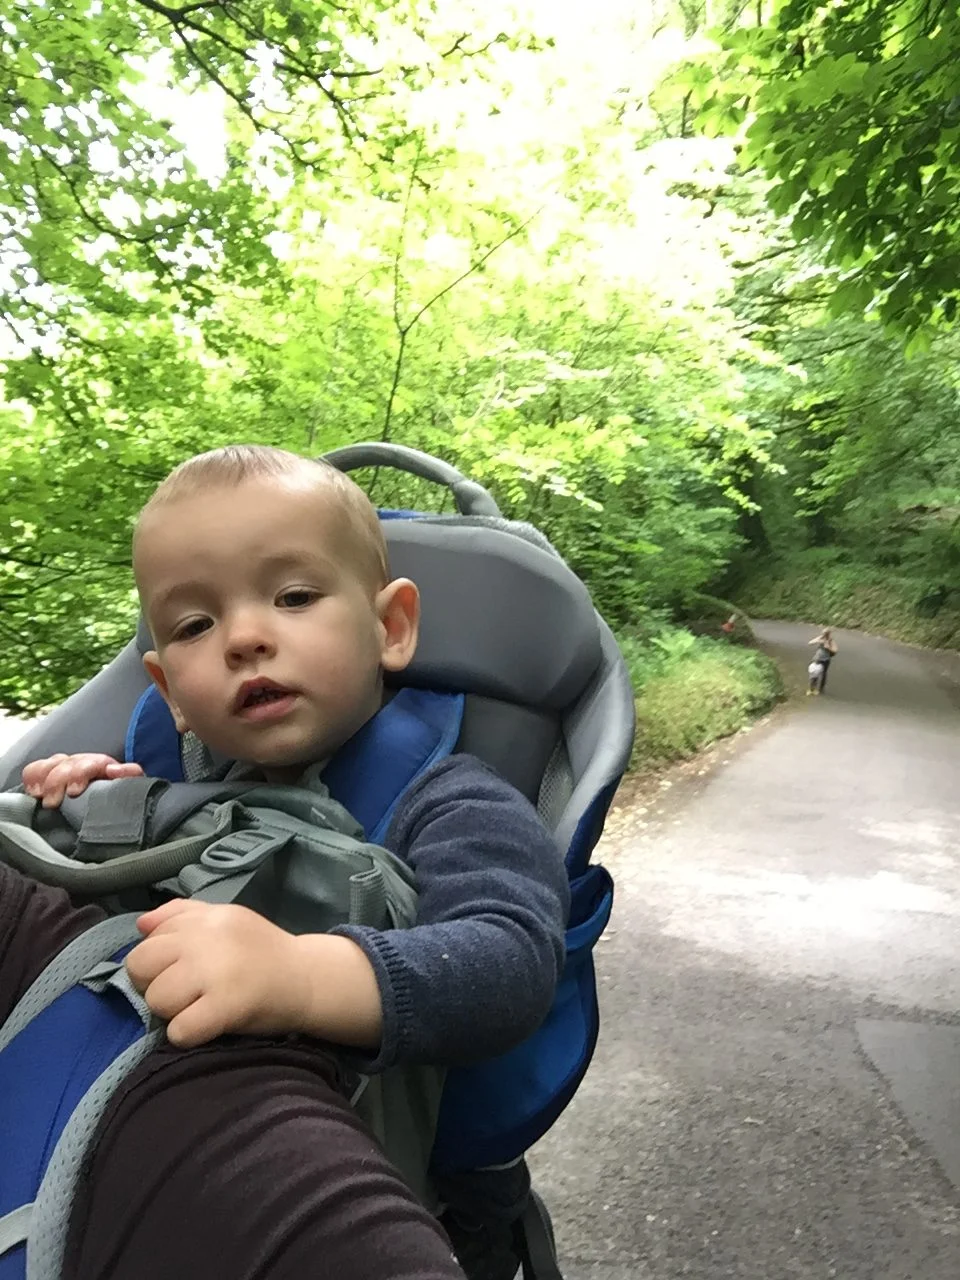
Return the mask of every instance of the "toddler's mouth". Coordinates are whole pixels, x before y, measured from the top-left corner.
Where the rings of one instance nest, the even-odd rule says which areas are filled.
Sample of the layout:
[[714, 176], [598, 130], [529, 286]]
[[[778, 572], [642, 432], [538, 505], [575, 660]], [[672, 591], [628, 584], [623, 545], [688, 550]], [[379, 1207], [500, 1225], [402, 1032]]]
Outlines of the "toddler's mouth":
[[296, 696], [296, 692], [266, 679], [257, 679], [245, 682], [241, 687], [234, 704], [234, 712], [241, 713], [272, 707], [278, 711], [282, 710], [280, 704], [289, 704]]

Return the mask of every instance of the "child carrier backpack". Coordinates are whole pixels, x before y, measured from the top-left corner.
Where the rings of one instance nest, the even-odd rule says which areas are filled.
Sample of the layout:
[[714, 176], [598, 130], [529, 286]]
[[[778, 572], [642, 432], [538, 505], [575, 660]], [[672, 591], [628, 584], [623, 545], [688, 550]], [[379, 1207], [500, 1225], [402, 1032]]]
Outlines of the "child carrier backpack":
[[[630, 756], [634, 726], [630, 680], [612, 633], [595, 612], [586, 589], [537, 529], [503, 519], [489, 493], [445, 463], [400, 446], [372, 444], [337, 450], [327, 459], [345, 471], [366, 467], [396, 467], [450, 488], [459, 513], [453, 516], [382, 511], [392, 573], [417, 581], [422, 601], [421, 637], [414, 662], [397, 680], [403, 697], [429, 695], [458, 700], [455, 721], [448, 720], [438, 751], [468, 751], [488, 763], [534, 803], [565, 854], [572, 900], [567, 937], [567, 958], [552, 1011], [530, 1040], [492, 1061], [446, 1073], [431, 1164], [437, 1173], [451, 1173], [514, 1162], [550, 1128], [574, 1094], [593, 1054], [599, 1022], [592, 950], [610, 915], [613, 885], [605, 869], [589, 861], [606, 813]], [[142, 624], [138, 634], [109, 666], [24, 737], [0, 763], [0, 786], [15, 787], [25, 764], [55, 751], [102, 751], [139, 762], [147, 772], [176, 782], [194, 777], [193, 743], [179, 738], [163, 702], [149, 688], [140, 658], [151, 642]], [[336, 756], [322, 776], [331, 793], [361, 824], [366, 840], [377, 842], [405, 786], [378, 766], [389, 757], [389, 740], [364, 740], [361, 733]], [[525, 1261], [525, 1272], [539, 1279], [560, 1276], [546, 1236]], [[411, 725], [421, 724], [420, 706], [408, 712]], [[371, 779], [379, 779], [373, 804], [369, 796]]]
[[[252, 782], [171, 783], [142, 777], [100, 782], [51, 813], [22, 793], [0, 793], [0, 857], [28, 875], [104, 901], [116, 895], [143, 908], [153, 905], [152, 888], [213, 902], [245, 904], [292, 933], [323, 932], [345, 922], [381, 929], [411, 927], [417, 918], [417, 896], [412, 871], [389, 851], [364, 841], [362, 829], [309, 769], [299, 785], [278, 787]], [[80, 1162], [112, 1093], [164, 1033], [129, 980], [122, 963], [125, 952], [139, 940], [136, 912], [113, 917], [76, 938], [38, 977], [0, 1029], [0, 1093], [5, 1153], [0, 1182], [0, 1278], [22, 1261], [10, 1253], [24, 1245], [30, 1280], [59, 1277]], [[425, 1201], [429, 1201], [428, 1169], [444, 1074], [438, 1068], [405, 1066], [354, 1081], [352, 1101], [395, 1166]], [[50, 1069], [39, 1087], [31, 1066], [43, 1057]], [[72, 1046], [73, 1053], [49, 1053], [54, 1044]]]

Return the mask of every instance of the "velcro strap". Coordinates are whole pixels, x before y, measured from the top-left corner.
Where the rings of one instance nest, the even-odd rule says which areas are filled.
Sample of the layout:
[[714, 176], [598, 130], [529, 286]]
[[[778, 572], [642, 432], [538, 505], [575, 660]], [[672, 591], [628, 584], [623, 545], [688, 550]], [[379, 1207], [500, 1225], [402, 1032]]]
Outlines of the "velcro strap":
[[155, 778], [135, 777], [93, 782], [86, 792], [86, 805], [79, 833], [78, 847], [117, 846], [139, 849], [143, 843], [151, 795], [155, 790], [168, 786], [164, 781]]

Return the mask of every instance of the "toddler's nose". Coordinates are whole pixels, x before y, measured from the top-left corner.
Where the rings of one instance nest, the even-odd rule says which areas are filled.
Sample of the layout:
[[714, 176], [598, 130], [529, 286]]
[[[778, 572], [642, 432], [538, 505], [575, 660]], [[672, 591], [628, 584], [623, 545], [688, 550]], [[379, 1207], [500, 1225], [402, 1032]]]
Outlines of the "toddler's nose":
[[276, 648], [269, 629], [263, 620], [250, 615], [235, 619], [228, 632], [226, 649], [228, 661], [243, 662], [255, 657], [270, 656]]

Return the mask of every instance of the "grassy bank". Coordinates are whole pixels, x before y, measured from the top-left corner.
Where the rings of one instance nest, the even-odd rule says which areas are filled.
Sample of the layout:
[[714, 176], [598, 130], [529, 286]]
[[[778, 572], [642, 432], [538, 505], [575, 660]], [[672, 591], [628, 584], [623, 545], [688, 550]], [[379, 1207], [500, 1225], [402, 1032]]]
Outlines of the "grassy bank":
[[960, 649], [960, 595], [930, 587], [912, 577], [881, 566], [840, 559], [834, 550], [809, 550], [785, 560], [760, 565], [736, 591], [739, 606], [750, 616], [806, 621], [810, 623], [855, 628], [902, 641], [932, 647]]
[[775, 664], [756, 650], [667, 626], [654, 635], [619, 637], [634, 683], [638, 725], [637, 738], [631, 767], [635, 770], [654, 768], [688, 757], [719, 738], [732, 734], [768, 709], [782, 696], [782, 682]]

